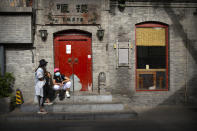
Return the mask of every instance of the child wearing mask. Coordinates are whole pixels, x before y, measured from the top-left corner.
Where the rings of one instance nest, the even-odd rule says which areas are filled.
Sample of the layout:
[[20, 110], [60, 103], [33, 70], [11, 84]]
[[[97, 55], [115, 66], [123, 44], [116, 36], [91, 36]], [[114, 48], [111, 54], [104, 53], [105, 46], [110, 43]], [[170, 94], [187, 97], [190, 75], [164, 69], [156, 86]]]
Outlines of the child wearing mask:
[[65, 75], [61, 74], [59, 68], [55, 68], [54, 70], [54, 74], [53, 83], [54, 84], [53, 88], [55, 91], [59, 91], [62, 90], [66, 91], [66, 94], [67, 98], [70, 98], [70, 94], [69, 91], [70, 93], [71, 82], [69, 78], [64, 76]]

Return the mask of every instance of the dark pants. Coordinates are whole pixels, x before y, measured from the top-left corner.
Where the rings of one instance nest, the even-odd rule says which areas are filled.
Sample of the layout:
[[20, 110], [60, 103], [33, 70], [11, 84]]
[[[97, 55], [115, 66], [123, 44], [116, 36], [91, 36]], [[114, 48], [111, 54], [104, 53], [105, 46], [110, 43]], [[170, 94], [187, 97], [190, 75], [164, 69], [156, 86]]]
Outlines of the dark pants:
[[51, 86], [52, 82], [51, 84], [51, 79], [48, 77], [46, 77], [46, 82], [43, 88], [44, 94], [44, 101], [48, 98], [50, 98], [50, 92]]

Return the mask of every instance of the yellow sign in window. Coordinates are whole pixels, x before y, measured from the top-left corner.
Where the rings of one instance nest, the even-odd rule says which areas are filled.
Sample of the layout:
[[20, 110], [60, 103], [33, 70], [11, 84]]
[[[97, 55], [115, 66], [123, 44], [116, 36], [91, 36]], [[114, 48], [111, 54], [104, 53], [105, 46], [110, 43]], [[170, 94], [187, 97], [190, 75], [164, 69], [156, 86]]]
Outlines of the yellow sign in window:
[[165, 28], [154, 27], [152, 28], [136, 28], [136, 42], [137, 46], [165, 46], [166, 42], [165, 37], [166, 39], [165, 34]]

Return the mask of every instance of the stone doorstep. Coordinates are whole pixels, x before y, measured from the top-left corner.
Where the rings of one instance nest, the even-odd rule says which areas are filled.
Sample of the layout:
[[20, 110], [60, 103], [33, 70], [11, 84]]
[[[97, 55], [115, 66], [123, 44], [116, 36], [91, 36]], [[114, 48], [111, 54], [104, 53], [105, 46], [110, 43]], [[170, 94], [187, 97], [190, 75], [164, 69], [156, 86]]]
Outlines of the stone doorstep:
[[[91, 113], [96, 112], [115, 112], [124, 111], [122, 112], [128, 111], [132, 111], [132, 109], [127, 107], [127, 102], [129, 102], [121, 99], [120, 101], [119, 97], [123, 97], [124, 96], [120, 96], [117, 98], [115, 100], [113, 95], [113, 99], [111, 94], [104, 93], [106, 94], [102, 94], [87, 92], [76, 92], [74, 93], [75, 94], [71, 93], [71, 98], [64, 98], [63, 100], [59, 100], [59, 99], [57, 96], [52, 102], [55, 104], [48, 106], [46, 104], [45, 109], [49, 112], [53, 112], [53, 113], [57, 112], [70, 113], [82, 113], [87, 112]], [[36, 112], [38, 111], [38, 107], [37, 103], [31, 102], [27, 102], [29, 103], [25, 103], [20, 107], [21, 112]]]
[[137, 113], [133, 111], [128, 111], [130, 112], [102, 112], [84, 113], [49, 113], [44, 115], [35, 113], [15, 113], [5, 114], [0, 116], [0, 121], [9, 120], [13, 121], [24, 120], [31, 120], [29, 121], [36, 120], [113, 120], [118, 119], [116, 120], [127, 119], [136, 119], [138, 115], [137, 114]]
[[73, 91], [75, 92], [71, 91], [71, 94], [77, 96], [78, 95], [82, 96], [95, 95], [111, 95], [111, 92], [109, 92], [101, 90], [99, 94], [98, 90], [93, 90], [95, 91]]
[[105, 102], [107, 103], [112, 102], [112, 95], [96, 95], [80, 96], [77, 95], [76, 97], [75, 94], [73, 97], [72, 94], [70, 98], [66, 98], [66, 97], [62, 100], [60, 100], [57, 96], [53, 102], [58, 103], [105, 103]]
[[[111, 94], [107, 92], [99, 94], [98, 92], [72, 92], [70, 93], [71, 97], [70, 98], [66, 98], [65, 94], [62, 96], [60, 92], [60, 97], [58, 97], [56, 96], [52, 102], [55, 103], [66, 103], [64, 104], [69, 103], [108, 103], [113, 101], [112, 95]], [[24, 103], [37, 103], [37, 99], [35, 98], [34, 97], [34, 101], [30, 100], [29, 100]], [[62, 97], [62, 101], [61, 99]]]
[[[124, 111], [126, 106], [120, 103], [90, 103], [84, 104], [80, 103], [76, 103], [74, 104], [56, 104], [48, 106], [45, 106], [45, 109], [49, 112], [57, 112], [72, 113], [89, 112], [113, 112]], [[20, 109], [21, 112], [37, 112], [38, 110], [38, 105], [32, 104], [25, 104], [21, 106]]]

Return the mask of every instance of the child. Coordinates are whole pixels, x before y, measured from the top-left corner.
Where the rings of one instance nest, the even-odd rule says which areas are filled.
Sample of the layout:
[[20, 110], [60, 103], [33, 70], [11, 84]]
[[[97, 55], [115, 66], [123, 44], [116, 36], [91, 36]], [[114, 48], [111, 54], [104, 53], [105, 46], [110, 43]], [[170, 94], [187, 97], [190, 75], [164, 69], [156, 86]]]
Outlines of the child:
[[57, 91], [62, 90], [66, 91], [66, 94], [67, 98], [70, 98], [70, 94], [69, 93], [71, 85], [71, 82], [69, 78], [64, 76], [65, 75], [61, 74], [59, 68], [55, 68], [54, 71], [54, 76], [53, 80], [54, 78], [53, 83], [54, 84], [53, 89]]

